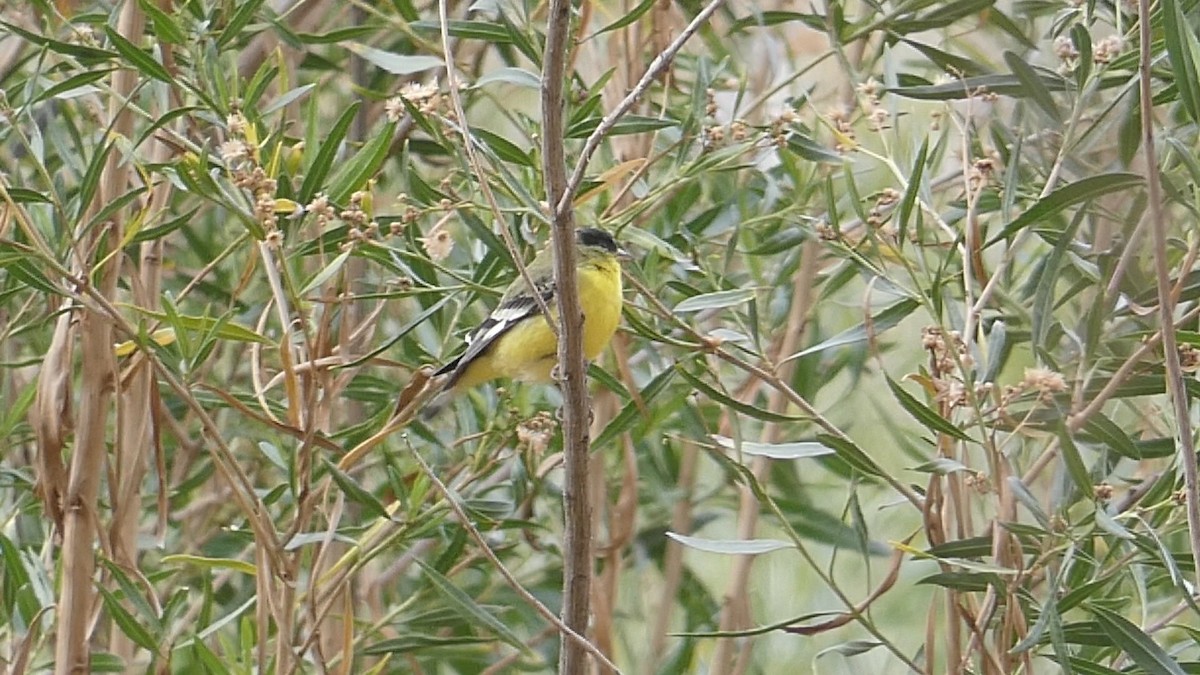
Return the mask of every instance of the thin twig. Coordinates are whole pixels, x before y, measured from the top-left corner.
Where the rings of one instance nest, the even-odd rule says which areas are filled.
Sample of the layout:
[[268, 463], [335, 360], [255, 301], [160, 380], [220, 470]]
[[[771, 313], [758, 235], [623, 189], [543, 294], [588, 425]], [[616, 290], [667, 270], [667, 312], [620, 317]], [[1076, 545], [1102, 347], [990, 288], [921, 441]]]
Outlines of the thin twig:
[[514, 591], [571, 642], [596, 658], [598, 662], [618, 673], [622, 672], [582, 635], [563, 623], [556, 615], [525, 588], [492, 550], [480, 531], [476, 527], [450, 489], [431, 468], [418, 451], [411, 453], [427, 477], [445, 499], [465, 530], [479, 548], [481, 553], [489, 560]]
[[[605, 115], [598, 126], [587, 139], [566, 187], [560, 198], [549, 202], [556, 205], [555, 210], [556, 214], [562, 214], [571, 208], [573, 197], [581, 185], [591, 157], [603, 140], [621, 118], [627, 113], [672, 61], [683, 46], [725, 1], [723, 0], [711, 0], [664, 50], [654, 58], [640, 80], [623, 100], [611, 111]], [[552, 55], [547, 46], [547, 62]]]

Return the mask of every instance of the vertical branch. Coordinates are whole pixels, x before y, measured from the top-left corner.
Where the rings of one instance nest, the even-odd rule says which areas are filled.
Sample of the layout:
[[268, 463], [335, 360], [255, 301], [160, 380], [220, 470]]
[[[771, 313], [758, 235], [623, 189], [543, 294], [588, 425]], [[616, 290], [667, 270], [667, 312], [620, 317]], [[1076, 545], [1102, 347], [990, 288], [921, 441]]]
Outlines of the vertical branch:
[[[1189, 399], [1183, 378], [1174, 328], [1174, 315], [1175, 303], [1170, 286], [1166, 242], [1166, 229], [1162, 209], [1162, 191], [1156, 154], [1150, 69], [1151, 63], [1150, 0], [1139, 0], [1140, 109], [1143, 136], [1142, 141], [1149, 193], [1148, 216], [1153, 234], [1158, 302], [1166, 375], [1166, 389], [1173, 403], [1178, 437], [1178, 449], [1184, 469], [1187, 515], [1195, 578], [1200, 581], [1200, 490], [1197, 461], [1190, 421]], [[1176, 16], [1167, 16], [1164, 10], [1163, 21], [1176, 21]]]
[[[564, 142], [564, 86], [570, 27], [570, 0], [551, 0], [549, 12], [542, 76], [542, 112], [543, 164], [546, 198], [551, 213], [555, 287], [559, 312], [558, 377], [564, 400], [562, 429], [563, 435], [565, 482], [564, 489], [564, 589], [562, 621], [578, 634], [586, 634], [589, 617], [589, 597], [592, 567], [590, 502], [588, 498], [589, 424], [589, 406], [582, 340], [583, 316], [578, 293], [573, 209], [568, 196]], [[561, 641], [559, 673], [581, 673], [586, 665], [586, 653], [580, 646], [563, 635]], [[559, 207], [562, 200], [569, 206]]]
[[[94, 546], [99, 515], [98, 493], [107, 449], [106, 435], [116, 367], [112, 344], [112, 320], [97, 309], [83, 309], [79, 330], [82, 362], [80, 404], [77, 430], [64, 499], [63, 573], [58, 606], [58, 632], [56, 637], [55, 670], [59, 674], [89, 672], [89, 632], [94, 600], [93, 576], [95, 571]], [[100, 297], [111, 300], [115, 295], [123, 257], [116, 250], [120, 240], [121, 225], [110, 219], [99, 227], [76, 249], [106, 262], [101, 269], [93, 269], [91, 260], [81, 259], [79, 263], [85, 285], [91, 283]], [[113, 136], [131, 138], [134, 120], [126, 101], [137, 86], [138, 75], [134, 70], [120, 69], [113, 74], [109, 114], [113, 121]], [[92, 214], [119, 197], [128, 185], [129, 166], [118, 151], [107, 156], [96, 199], [88, 210]], [[118, 19], [117, 32], [136, 41], [144, 29], [144, 18], [137, 3], [126, 2]]]

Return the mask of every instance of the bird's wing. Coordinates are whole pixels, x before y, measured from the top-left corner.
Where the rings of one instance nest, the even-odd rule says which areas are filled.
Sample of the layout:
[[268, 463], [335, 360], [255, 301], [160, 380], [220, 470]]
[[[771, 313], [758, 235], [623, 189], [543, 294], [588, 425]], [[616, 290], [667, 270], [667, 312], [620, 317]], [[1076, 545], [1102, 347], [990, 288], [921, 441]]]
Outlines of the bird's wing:
[[[540, 305], [532, 294], [526, 292], [507, 293], [501, 302], [482, 323], [471, 331], [466, 338], [467, 347], [463, 354], [438, 370], [436, 376], [453, 372], [454, 376], [448, 384], [450, 387], [475, 358], [484, 352], [499, 338], [514, 327], [529, 318], [541, 313]], [[549, 305], [554, 296], [554, 286], [553, 279], [535, 283], [536, 288], [544, 303]]]

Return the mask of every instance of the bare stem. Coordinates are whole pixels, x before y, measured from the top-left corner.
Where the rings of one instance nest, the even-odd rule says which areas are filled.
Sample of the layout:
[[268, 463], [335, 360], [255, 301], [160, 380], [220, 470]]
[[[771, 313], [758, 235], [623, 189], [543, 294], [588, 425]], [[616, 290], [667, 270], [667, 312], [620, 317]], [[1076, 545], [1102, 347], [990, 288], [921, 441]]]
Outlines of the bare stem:
[[[1180, 364], [1173, 319], [1175, 303], [1171, 290], [1166, 242], [1167, 234], [1162, 209], [1162, 191], [1156, 154], [1150, 68], [1151, 64], [1150, 0], [1139, 0], [1140, 99], [1142, 126], [1142, 149], [1144, 154], [1149, 195], [1148, 216], [1153, 236], [1159, 312], [1167, 382], [1166, 388], [1174, 407], [1178, 445], [1184, 472], [1190, 540], [1196, 579], [1200, 580], [1200, 481], [1190, 421], [1189, 400]], [[1176, 17], [1163, 16], [1164, 21], [1173, 21]]]
[[[564, 486], [563, 596], [562, 621], [574, 633], [585, 636], [590, 618], [589, 600], [592, 570], [590, 501], [588, 497], [589, 451], [589, 406], [583, 348], [583, 315], [578, 292], [573, 208], [567, 183], [564, 137], [566, 59], [568, 55], [571, 4], [569, 0], [550, 0], [542, 79], [543, 164], [547, 204], [565, 204], [566, 208], [556, 208], [552, 214], [555, 289], [559, 314], [558, 347], [558, 377], [564, 400], [563, 410]], [[559, 673], [581, 673], [586, 671], [586, 649], [565, 632], [561, 635]]]

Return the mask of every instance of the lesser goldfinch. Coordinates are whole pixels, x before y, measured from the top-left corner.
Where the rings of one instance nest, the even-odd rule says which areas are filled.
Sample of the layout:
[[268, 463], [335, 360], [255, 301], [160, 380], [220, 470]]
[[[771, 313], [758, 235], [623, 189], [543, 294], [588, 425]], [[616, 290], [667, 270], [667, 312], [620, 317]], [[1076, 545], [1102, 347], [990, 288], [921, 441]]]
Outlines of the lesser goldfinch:
[[[529, 382], [548, 382], [557, 360], [557, 338], [533, 293], [541, 295], [556, 327], [558, 319], [552, 252], [548, 246], [525, 268], [534, 288], [530, 289], [525, 275], [518, 276], [505, 291], [498, 305], [482, 323], [467, 335], [465, 351], [435, 372], [434, 378], [445, 376], [440, 391], [425, 408], [423, 415], [428, 419], [441, 410], [456, 393], [497, 378], [507, 378]], [[578, 292], [584, 316], [583, 343], [585, 357], [590, 361], [597, 357], [614, 335], [621, 316], [622, 292], [620, 260], [629, 256], [609, 233], [595, 228], [582, 228], [576, 231]]]

